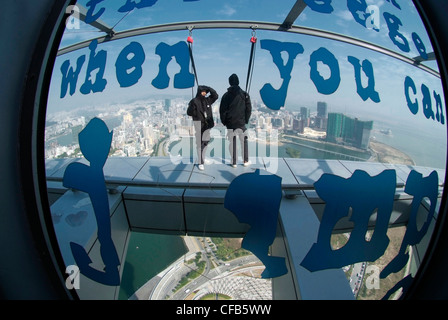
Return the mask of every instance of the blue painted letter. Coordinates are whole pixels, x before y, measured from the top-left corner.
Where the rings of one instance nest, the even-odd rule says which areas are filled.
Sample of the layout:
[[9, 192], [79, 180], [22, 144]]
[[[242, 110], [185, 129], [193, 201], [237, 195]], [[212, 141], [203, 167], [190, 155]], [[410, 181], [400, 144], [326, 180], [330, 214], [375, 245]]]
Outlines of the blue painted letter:
[[161, 41], [156, 48], [156, 54], [160, 56], [161, 60], [159, 66], [159, 72], [155, 79], [153, 79], [152, 84], [155, 87], [159, 89], [164, 89], [168, 87], [170, 78], [167, 73], [167, 66], [173, 56], [174, 56], [181, 69], [174, 77], [174, 88], [184, 89], [189, 88], [194, 86], [194, 75], [189, 72], [189, 53], [187, 44], [183, 41], [181, 41], [176, 44], [171, 46]]
[[[392, 41], [398, 48], [404, 52], [409, 52], [410, 50], [409, 44], [407, 40], [402, 34], [398, 32], [399, 28], [402, 24], [401, 20], [392, 14], [389, 13], [385, 11], [383, 15], [385, 19], [389, 29], [389, 36]], [[401, 42], [396, 39], [397, 37], [402, 40], [401, 41]]]
[[[311, 66], [310, 77], [319, 93], [326, 94], [328, 95], [334, 93], [338, 88], [341, 80], [340, 75], [340, 71], [338, 62], [334, 55], [329, 51], [325, 48], [322, 47], [311, 53], [309, 65]], [[327, 65], [330, 69], [331, 75], [327, 80], [322, 77], [317, 69], [317, 61], [320, 61]]]
[[[314, 243], [310, 250], [301, 263], [302, 266], [312, 272], [325, 269], [338, 268], [358, 262], [369, 261], [374, 261], [383, 255], [389, 243], [389, 239], [386, 233], [393, 207], [396, 183], [396, 175], [395, 170], [386, 170], [373, 178], [363, 171], [356, 170], [350, 178], [346, 179], [330, 174], [323, 174], [319, 180], [314, 185], [317, 193], [326, 203], [318, 235], [317, 243]], [[332, 250], [330, 242], [332, 231], [339, 220], [349, 215], [351, 210], [350, 220], [355, 224], [348, 241], [345, 246], [337, 250]], [[376, 222], [374, 232], [369, 242], [365, 236], [368, 229], [370, 217], [376, 213]]]
[[[103, 78], [104, 73], [106, 64], [107, 52], [101, 49], [96, 55], [95, 52], [98, 42], [95, 38], [89, 45], [90, 52], [89, 61], [87, 67], [86, 76], [84, 84], [80, 87], [80, 92], [84, 94], [88, 94], [91, 92], [102, 92], [106, 86], [107, 80]], [[92, 83], [92, 72], [98, 69], [94, 83]]]
[[68, 188], [73, 188], [88, 193], [94, 210], [97, 224], [97, 234], [100, 245], [100, 251], [105, 267], [103, 272], [95, 269], [90, 266], [91, 260], [84, 247], [71, 241], [70, 245], [73, 256], [82, 274], [91, 279], [106, 285], [120, 285], [120, 280], [118, 267], [120, 263], [111, 235], [111, 226], [109, 204], [107, 190], [104, 178], [103, 167], [107, 159], [111, 144], [113, 133], [108, 131], [106, 124], [101, 120], [97, 118], [93, 118], [83, 130], [79, 134], [79, 142], [80, 148], [84, 156], [91, 164], [87, 165], [78, 162], [72, 163], [65, 169], [63, 180], [63, 185]]
[[[300, 54], [304, 52], [303, 46], [298, 43], [282, 42], [266, 39], [260, 41], [261, 48], [268, 50], [271, 54], [273, 61], [279, 70], [280, 71], [280, 75], [283, 80], [281, 88], [277, 90], [273, 88], [271, 84], [265, 84], [260, 91], [261, 98], [267, 107], [274, 110], [278, 110], [284, 106], [286, 98], [292, 70], [294, 63], [294, 59]], [[289, 57], [288, 60], [285, 64], [280, 53], [284, 51], [288, 52]]]
[[60, 69], [62, 73], [61, 87], [61, 91], [60, 98], [64, 98], [66, 94], [69, 84], [70, 86], [70, 95], [73, 95], [76, 89], [76, 85], [78, 80], [79, 73], [85, 61], [85, 55], [83, 55], [79, 57], [78, 56], [76, 69], [74, 72], [72, 67], [70, 67], [70, 61], [68, 60], [64, 61]]
[[[422, 174], [412, 170], [407, 179], [405, 188], [405, 192], [413, 196], [411, 211], [403, 240], [399, 251], [397, 255], [383, 270], [380, 274], [380, 278], [385, 278], [391, 273], [400, 271], [407, 263], [409, 259], [409, 253], [406, 253], [408, 245], [414, 246], [419, 243], [427, 232], [433, 218], [437, 202], [438, 190], [438, 175], [436, 171], [434, 171], [427, 177], [423, 179]], [[417, 223], [418, 213], [420, 209], [421, 203], [425, 198], [430, 200], [430, 207], [427, 213], [423, 224], [419, 230]]]
[[412, 114], [417, 114], [418, 110], [418, 102], [416, 98], [414, 102], [412, 102], [410, 97], [409, 94], [409, 89], [410, 87], [413, 91], [414, 95], [417, 93], [415, 84], [412, 78], [408, 76], [406, 76], [404, 84], [405, 91], [405, 95], [408, 107]]
[[375, 88], [375, 83], [373, 69], [371, 62], [367, 59], [363, 60], [362, 65], [362, 69], [368, 78], [368, 84], [366, 88], [362, 87], [361, 74], [361, 65], [359, 59], [352, 56], [348, 56], [348, 60], [354, 67], [355, 75], [355, 79], [357, 87], [357, 92], [361, 98], [365, 101], [369, 98], [376, 103], [380, 103], [380, 98], [378, 92], [375, 91], [374, 86]]
[[266, 266], [265, 271], [261, 274], [262, 278], [271, 278], [280, 276], [287, 273], [287, 269], [285, 263], [285, 259], [281, 257], [269, 256], [268, 251], [276, 236], [277, 222], [280, 204], [282, 196], [281, 185], [281, 178], [277, 176], [269, 174], [260, 175], [260, 170], [258, 169], [253, 173], [249, 173], [243, 174], [235, 178], [229, 186], [225, 196], [224, 207], [231, 211], [238, 219], [242, 223], [250, 224], [250, 228], [244, 237], [242, 244], [242, 248], [249, 250]]
[[322, 13], [326, 13], [328, 14], [330, 13], [334, 10], [331, 4], [332, 0], [304, 0], [305, 3], [314, 11]]
[[[115, 63], [117, 79], [121, 87], [129, 87], [137, 83], [141, 77], [143, 73], [142, 69], [142, 65], [145, 59], [145, 54], [143, 49], [140, 43], [136, 42], [132, 42], [122, 50], [119, 55]], [[127, 58], [130, 53], [134, 55], [129, 59]], [[134, 69], [131, 73], [127, 73], [129, 69]]]
[[96, 14], [92, 14], [95, 9], [96, 5], [105, 0], [91, 0], [85, 4], [87, 5], [85, 6], [89, 7], [85, 19], [85, 23], [89, 24], [95, 21], [105, 12], [105, 8], [104, 7], [99, 10]]

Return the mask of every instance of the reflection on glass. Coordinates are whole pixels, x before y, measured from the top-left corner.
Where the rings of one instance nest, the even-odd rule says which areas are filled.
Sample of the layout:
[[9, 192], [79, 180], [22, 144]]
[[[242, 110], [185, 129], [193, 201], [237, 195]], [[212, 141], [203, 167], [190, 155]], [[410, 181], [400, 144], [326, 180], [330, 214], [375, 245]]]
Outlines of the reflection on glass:
[[[294, 25], [329, 31], [371, 43], [403, 56], [405, 60], [396, 59], [386, 54], [324, 37], [288, 32], [257, 30], [258, 42], [251, 85], [252, 113], [248, 126], [249, 152], [253, 169], [266, 169], [270, 174], [282, 174], [277, 158], [321, 159], [334, 160], [354, 170], [366, 164], [384, 164], [384, 168], [396, 168], [397, 176], [405, 182], [407, 176], [400, 171], [414, 168], [426, 178], [434, 169], [439, 169], [438, 194], [442, 190], [447, 148], [445, 101], [431, 42], [412, 2], [400, 5], [395, 1], [351, 1], [304, 1], [307, 5], [294, 21]], [[185, 43], [189, 29], [135, 36], [125, 39], [101, 42], [103, 33], [83, 21], [68, 20], [60, 48], [89, 39], [87, 47], [56, 57], [48, 100], [45, 131], [45, 156], [48, 176], [61, 174], [66, 159], [83, 161], [78, 136], [91, 119], [98, 117], [114, 132], [108, 158], [135, 159], [143, 163], [150, 158], [167, 158], [173, 164], [196, 164], [193, 122], [185, 111], [194, 91], [188, 49]], [[120, 286], [119, 299], [273, 299], [271, 280], [260, 278], [265, 267], [252, 253], [241, 249], [241, 239], [229, 238], [187, 237], [132, 232]], [[139, 5], [130, 1], [103, 2], [83, 0], [77, 3], [88, 10], [88, 19], [99, 20], [117, 32], [143, 27], [184, 21], [187, 15], [189, 21], [202, 20], [205, 15], [211, 20], [267, 21], [282, 24], [292, 9], [291, 3], [253, 0], [243, 2], [210, 0], [187, 1], [141, 1]], [[227, 91], [229, 74], [236, 73], [244, 80], [248, 64], [251, 29], [193, 29], [195, 59], [199, 81], [213, 86], [221, 97]], [[390, 242], [383, 256], [373, 262], [362, 261], [342, 268], [356, 299], [380, 299], [388, 295], [391, 289], [409, 274], [414, 275], [420, 262], [412, 252], [420, 245], [422, 255], [426, 248], [420, 243], [399, 249], [406, 233], [407, 220], [399, 227], [388, 227], [387, 232]], [[219, 118], [219, 99], [212, 107], [216, 125], [212, 131], [207, 157], [212, 160], [210, 166], [224, 167], [230, 157], [225, 129]], [[67, 224], [73, 228], [81, 228], [89, 217], [83, 210], [63, 212], [59, 203], [53, 207], [52, 216], [55, 225]], [[333, 232], [331, 246], [334, 252], [349, 243], [350, 233]], [[404, 259], [399, 265], [401, 269], [382, 278], [380, 273], [399, 252]], [[411, 201], [398, 203], [398, 214], [409, 215]], [[216, 177], [210, 171], [206, 175], [213, 181]], [[418, 63], [407, 63], [405, 59], [415, 59]], [[364, 240], [370, 241], [371, 229]], [[427, 227], [421, 217], [419, 223]]]

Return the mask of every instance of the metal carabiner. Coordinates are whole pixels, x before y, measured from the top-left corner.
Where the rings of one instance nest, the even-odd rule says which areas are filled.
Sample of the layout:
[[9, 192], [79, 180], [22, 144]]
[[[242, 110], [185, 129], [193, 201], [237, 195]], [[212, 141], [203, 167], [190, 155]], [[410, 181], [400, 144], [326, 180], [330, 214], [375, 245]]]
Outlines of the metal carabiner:
[[193, 32], [194, 26], [187, 26], [187, 28], [189, 31], [189, 35], [187, 39], [187, 42], [192, 43], [193, 43], [192, 30]]
[[251, 25], [250, 27], [252, 30], [251, 39], [249, 40], [253, 43], [256, 43], [257, 42], [256, 33], [256, 27], [257, 29], [258, 25]]

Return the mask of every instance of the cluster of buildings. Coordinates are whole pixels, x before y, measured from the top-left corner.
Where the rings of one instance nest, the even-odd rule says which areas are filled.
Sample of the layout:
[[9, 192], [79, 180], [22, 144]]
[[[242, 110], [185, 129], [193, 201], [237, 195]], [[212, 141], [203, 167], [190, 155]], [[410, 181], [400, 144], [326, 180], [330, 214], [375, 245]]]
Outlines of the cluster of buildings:
[[[45, 132], [45, 150], [47, 159], [74, 157], [82, 157], [78, 142], [78, 134], [92, 117], [100, 117], [114, 133], [111, 147], [110, 156], [134, 157], [139, 156], [150, 156], [156, 150], [159, 143], [172, 135], [185, 136], [194, 136], [194, 130], [191, 118], [186, 114], [189, 98], [176, 98], [174, 99], [156, 99], [112, 106], [80, 109], [47, 115], [47, 120]], [[373, 121], [361, 121], [355, 118], [351, 118], [341, 113], [328, 113], [326, 102], [317, 102], [317, 110], [312, 113], [310, 108], [305, 107], [295, 110], [284, 109], [277, 111], [272, 111], [254, 99], [252, 114], [249, 127], [256, 134], [262, 131], [268, 134], [274, 129], [280, 134], [305, 135], [311, 130], [318, 134], [313, 136], [320, 140], [353, 146], [362, 149], [367, 149], [373, 124]], [[213, 107], [213, 111], [217, 129], [222, 125], [219, 118], [219, 100]]]

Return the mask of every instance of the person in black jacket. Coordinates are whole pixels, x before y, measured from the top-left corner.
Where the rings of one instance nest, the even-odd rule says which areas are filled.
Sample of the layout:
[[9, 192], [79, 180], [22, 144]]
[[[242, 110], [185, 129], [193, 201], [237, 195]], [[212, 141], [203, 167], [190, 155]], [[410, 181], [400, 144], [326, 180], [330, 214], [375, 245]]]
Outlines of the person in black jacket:
[[206, 86], [198, 86], [197, 95], [189, 103], [187, 111], [187, 114], [192, 117], [195, 129], [195, 133], [198, 157], [198, 167], [200, 170], [204, 170], [205, 151], [210, 139], [210, 130], [214, 125], [211, 105], [218, 99], [218, 94], [213, 88]]
[[220, 106], [220, 114], [221, 122], [227, 127], [227, 137], [230, 143], [229, 146], [231, 157], [231, 165], [235, 168], [237, 163], [236, 140], [237, 135], [241, 143], [241, 150], [245, 167], [246, 166], [250, 165], [248, 151], [247, 131], [246, 124], [248, 124], [251, 114], [252, 109], [251, 105], [251, 101], [248, 93], [242, 90], [239, 86], [239, 80], [237, 74], [232, 74], [229, 78], [229, 82], [230, 86], [225, 94], [223, 95]]

